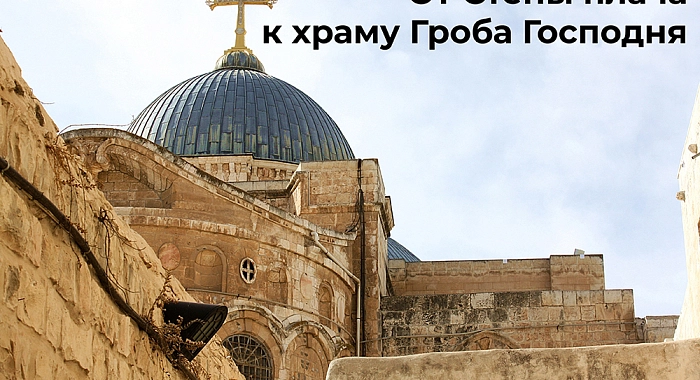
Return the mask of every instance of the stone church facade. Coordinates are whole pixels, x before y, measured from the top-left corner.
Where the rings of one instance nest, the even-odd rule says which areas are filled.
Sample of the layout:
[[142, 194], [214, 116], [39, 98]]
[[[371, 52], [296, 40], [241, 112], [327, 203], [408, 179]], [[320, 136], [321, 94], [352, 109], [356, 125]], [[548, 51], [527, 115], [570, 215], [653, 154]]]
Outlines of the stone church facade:
[[213, 71], [182, 82], [160, 96], [138, 116], [127, 131], [108, 129], [80, 129], [62, 135], [73, 153], [79, 155], [118, 214], [147, 241], [160, 258], [162, 264], [198, 301], [226, 305], [230, 311], [219, 335], [241, 372], [249, 379], [324, 379], [332, 359], [349, 356], [392, 356], [418, 353], [506, 348], [567, 347], [659, 341], [674, 334], [676, 317], [635, 318], [632, 290], [606, 290], [602, 255], [553, 255], [547, 259], [423, 262], [389, 236], [394, 225], [391, 199], [386, 195], [378, 159], [356, 159], [338, 127], [319, 105], [293, 86], [266, 74], [259, 60], [248, 50], [227, 51]]
[[660, 341], [673, 335], [676, 317], [635, 318], [632, 290], [606, 290], [602, 255], [555, 255], [546, 259], [424, 262], [390, 237], [394, 222], [391, 199], [386, 194], [378, 159], [357, 159], [338, 125], [314, 100], [290, 84], [267, 74], [260, 60], [245, 45], [244, 4], [274, 5], [274, 1], [258, 0], [231, 2], [214, 0], [207, 5], [239, 5], [236, 45], [219, 58], [214, 70], [183, 81], [169, 89], [147, 106], [125, 131], [113, 129], [79, 129], [62, 134], [70, 152], [78, 157], [118, 215], [150, 245], [164, 267], [197, 301], [228, 306], [228, 316], [218, 334], [231, 359], [248, 380], [300, 380], [325, 379], [331, 360], [349, 356], [394, 356], [418, 353], [516, 348], [567, 347]]

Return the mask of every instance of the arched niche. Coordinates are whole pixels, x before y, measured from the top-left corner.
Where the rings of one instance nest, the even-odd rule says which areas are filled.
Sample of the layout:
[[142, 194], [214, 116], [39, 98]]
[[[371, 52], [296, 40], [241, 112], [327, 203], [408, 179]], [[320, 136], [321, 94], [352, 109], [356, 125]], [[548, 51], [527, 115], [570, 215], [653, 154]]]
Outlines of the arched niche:
[[320, 339], [323, 339], [312, 329], [304, 329], [304, 331], [295, 336], [288, 347], [286, 355], [286, 362], [288, 367], [290, 379], [321, 380], [325, 379], [329, 364], [332, 357], [329, 357], [329, 353], [327, 349]]
[[334, 301], [333, 292], [332, 288], [329, 283], [324, 281], [319, 288], [318, 293], [318, 310], [320, 315], [332, 321]]
[[197, 247], [191, 257], [193, 288], [198, 289], [216, 291], [226, 291], [227, 287], [227, 262], [226, 257], [218, 247], [207, 245]]
[[281, 264], [276, 264], [266, 273], [267, 280], [268, 298], [274, 301], [284, 303], [289, 303], [289, 283], [287, 271]]

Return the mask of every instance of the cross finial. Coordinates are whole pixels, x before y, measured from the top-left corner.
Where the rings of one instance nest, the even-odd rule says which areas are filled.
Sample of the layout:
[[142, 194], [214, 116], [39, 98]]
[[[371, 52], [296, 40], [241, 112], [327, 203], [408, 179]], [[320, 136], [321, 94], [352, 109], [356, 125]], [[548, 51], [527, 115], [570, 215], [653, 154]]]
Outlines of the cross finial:
[[251, 52], [245, 44], [245, 36], [246, 32], [245, 27], [245, 15], [244, 11], [245, 5], [267, 5], [271, 10], [278, 0], [206, 0], [205, 2], [212, 10], [218, 6], [222, 6], [237, 5], [238, 9], [236, 32], [236, 41], [235, 46], [227, 51], [227, 53], [233, 51], [244, 51]]

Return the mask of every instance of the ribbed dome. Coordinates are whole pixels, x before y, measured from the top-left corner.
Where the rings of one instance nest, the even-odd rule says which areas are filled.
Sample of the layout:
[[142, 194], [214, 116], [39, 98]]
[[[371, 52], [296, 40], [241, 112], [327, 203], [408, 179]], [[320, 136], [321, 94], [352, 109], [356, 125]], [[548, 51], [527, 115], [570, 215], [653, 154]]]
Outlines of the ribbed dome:
[[223, 68], [187, 80], [175, 86], [160, 96], [138, 115], [128, 130], [168, 149], [175, 154], [186, 156], [251, 154], [256, 158], [279, 160], [287, 162], [338, 160], [354, 159], [352, 150], [337, 125], [319, 105], [305, 94], [288, 83], [259, 71], [235, 68]]
[[421, 260], [410, 251], [402, 245], [392, 238], [387, 238], [387, 252], [389, 260], [403, 260], [406, 262], [420, 262]]

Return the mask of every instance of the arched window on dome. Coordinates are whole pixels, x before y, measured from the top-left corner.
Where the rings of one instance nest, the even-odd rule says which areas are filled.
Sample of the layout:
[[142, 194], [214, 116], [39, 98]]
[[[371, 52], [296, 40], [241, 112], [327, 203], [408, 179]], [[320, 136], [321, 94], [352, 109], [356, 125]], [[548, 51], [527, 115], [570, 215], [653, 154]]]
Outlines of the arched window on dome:
[[273, 364], [268, 350], [265, 346], [250, 335], [241, 334], [230, 336], [224, 339], [223, 346], [229, 350], [232, 359], [237, 366], [240, 372], [244, 375], [247, 380], [273, 380]]

